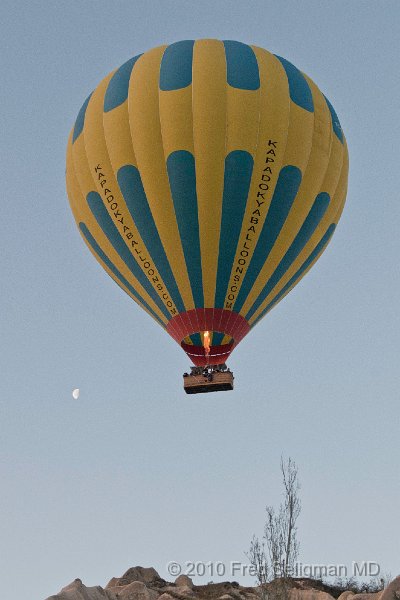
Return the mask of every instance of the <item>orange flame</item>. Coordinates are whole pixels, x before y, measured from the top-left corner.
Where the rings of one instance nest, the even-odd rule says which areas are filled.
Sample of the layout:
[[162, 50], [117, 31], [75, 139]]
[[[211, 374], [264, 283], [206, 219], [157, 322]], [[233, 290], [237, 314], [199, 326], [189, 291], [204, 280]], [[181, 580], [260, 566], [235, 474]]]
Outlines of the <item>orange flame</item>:
[[208, 331], [204, 331], [203, 336], [203, 345], [205, 350], [205, 354], [207, 358], [208, 357], [210, 353], [210, 332]]

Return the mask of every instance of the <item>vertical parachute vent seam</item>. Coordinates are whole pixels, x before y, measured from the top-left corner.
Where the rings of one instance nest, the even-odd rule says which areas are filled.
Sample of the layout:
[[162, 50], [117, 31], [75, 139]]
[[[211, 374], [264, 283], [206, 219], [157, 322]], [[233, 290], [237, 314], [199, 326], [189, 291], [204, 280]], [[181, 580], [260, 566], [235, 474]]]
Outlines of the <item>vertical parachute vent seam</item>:
[[196, 187], [195, 161], [193, 155], [187, 151], [180, 150], [170, 154], [167, 159], [167, 169], [172, 197], [179, 231], [196, 309], [204, 307], [203, 283], [202, 277], [197, 196]]
[[156, 304], [167, 319], [171, 319], [171, 315], [154, 289], [147, 277], [138, 264], [123, 240], [117, 228], [113, 222], [107, 210], [104, 205], [100, 196], [97, 192], [90, 192], [87, 196], [87, 200], [89, 207], [97, 222], [111, 244], [132, 273]]
[[98, 244], [85, 223], [81, 222], [79, 224], [79, 228], [88, 243], [99, 258], [106, 265], [116, 278], [120, 281], [121, 285], [125, 286], [129, 291], [151, 314], [164, 329], [165, 325], [159, 317], [141, 296], [137, 292], [115, 266]]
[[294, 202], [301, 182], [302, 176], [300, 169], [294, 166], [290, 165], [281, 169], [271, 203], [258, 241], [234, 306], [234, 311], [239, 313], [251, 289], [266, 261], [277, 239]]
[[223, 308], [230, 277], [241, 231], [253, 169], [253, 157], [247, 152], [239, 150], [230, 153], [225, 160], [225, 166], [221, 224], [215, 303], [215, 308]]
[[323, 217], [328, 207], [330, 200], [329, 194], [323, 192], [318, 194], [307, 217], [294, 240], [272, 275], [253, 305], [246, 315], [245, 319], [249, 320], [285, 274], [291, 266], [312, 236]]
[[183, 312], [186, 310], [174, 276], [151, 212], [138, 169], [131, 165], [125, 165], [118, 170], [117, 176], [117, 180], [128, 209], [142, 239], [154, 262], [156, 267], [166, 286], [171, 297], [177, 308], [178, 312]]

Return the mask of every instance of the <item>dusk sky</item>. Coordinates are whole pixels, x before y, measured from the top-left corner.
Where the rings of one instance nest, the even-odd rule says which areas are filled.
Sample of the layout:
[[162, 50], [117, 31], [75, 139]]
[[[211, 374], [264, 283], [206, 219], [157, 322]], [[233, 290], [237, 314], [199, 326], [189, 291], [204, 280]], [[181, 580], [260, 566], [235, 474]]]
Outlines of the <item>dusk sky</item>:
[[[399, 574], [400, 541], [399, 346], [399, 224], [400, 54], [400, 4], [397, 0], [353, 2], [289, 1], [76, 1], [64, 2], [3, 0], [0, 22], [2, 67], [1, 112], [2, 217], [0, 222], [2, 290], [1, 294], [0, 413], [0, 596], [17, 600], [43, 600], [79, 576], [86, 585], [103, 585], [133, 565], [154, 566], [163, 578], [172, 580], [165, 567], [172, 560], [185, 566], [186, 561], [221, 562], [227, 567], [224, 578], [252, 584], [254, 579], [228, 572], [231, 561], [248, 562], [245, 554], [253, 534], [262, 534], [266, 505], [281, 502], [280, 456], [293, 457], [300, 471], [302, 510], [299, 521], [300, 559], [303, 564], [345, 564], [351, 576], [352, 562], [375, 561], [384, 573]], [[190, 368], [187, 357], [175, 342], [110, 279], [87, 250], [76, 227], [65, 191], [65, 150], [70, 129], [85, 98], [105, 75], [133, 56], [158, 45], [198, 38], [232, 39], [260, 46], [284, 57], [310, 76], [333, 103], [347, 139], [350, 159], [349, 189], [344, 213], [329, 248], [301, 283], [257, 325], [233, 354], [229, 364], [235, 374], [235, 391], [186, 397], [182, 388], [182, 373]], [[220, 579], [208, 573], [194, 582]], [[72, 399], [73, 388], [80, 388], [79, 400]]]

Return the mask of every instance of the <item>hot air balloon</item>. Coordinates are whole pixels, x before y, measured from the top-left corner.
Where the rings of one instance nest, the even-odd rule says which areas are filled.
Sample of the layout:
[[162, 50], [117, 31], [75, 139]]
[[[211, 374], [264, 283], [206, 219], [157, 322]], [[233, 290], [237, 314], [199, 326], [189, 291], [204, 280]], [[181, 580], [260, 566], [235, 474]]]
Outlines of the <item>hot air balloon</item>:
[[285, 59], [262, 48], [235, 41], [187, 40], [158, 47], [132, 58], [104, 78], [82, 105], [68, 141], [66, 180], [70, 204], [81, 235], [98, 262], [125, 292], [161, 325], [184, 350], [195, 367], [184, 380], [186, 392], [233, 388], [233, 374], [224, 366], [230, 354], [255, 325], [300, 281], [326, 248], [338, 223], [345, 201], [348, 173], [347, 145], [335, 109], [310, 78]]

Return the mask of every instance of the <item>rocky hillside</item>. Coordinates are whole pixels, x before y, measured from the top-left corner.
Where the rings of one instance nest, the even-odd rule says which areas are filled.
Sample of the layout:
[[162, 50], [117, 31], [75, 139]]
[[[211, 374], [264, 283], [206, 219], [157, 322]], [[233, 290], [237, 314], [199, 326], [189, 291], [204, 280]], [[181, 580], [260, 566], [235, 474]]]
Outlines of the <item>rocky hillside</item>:
[[[235, 582], [212, 583], [205, 585], [194, 585], [191, 579], [185, 575], [180, 575], [173, 583], [165, 581], [153, 568], [132, 567], [121, 577], [111, 579], [104, 589], [100, 586], [86, 587], [81, 580], [77, 579], [61, 590], [58, 594], [51, 596], [46, 600], [260, 600], [259, 587], [244, 587]], [[390, 583], [382, 592], [357, 594], [351, 591], [345, 591], [338, 594], [338, 589], [315, 580], [309, 579], [291, 579], [290, 600], [400, 600], [400, 575]], [[274, 581], [270, 586], [270, 596], [272, 600], [274, 595], [273, 591]]]

